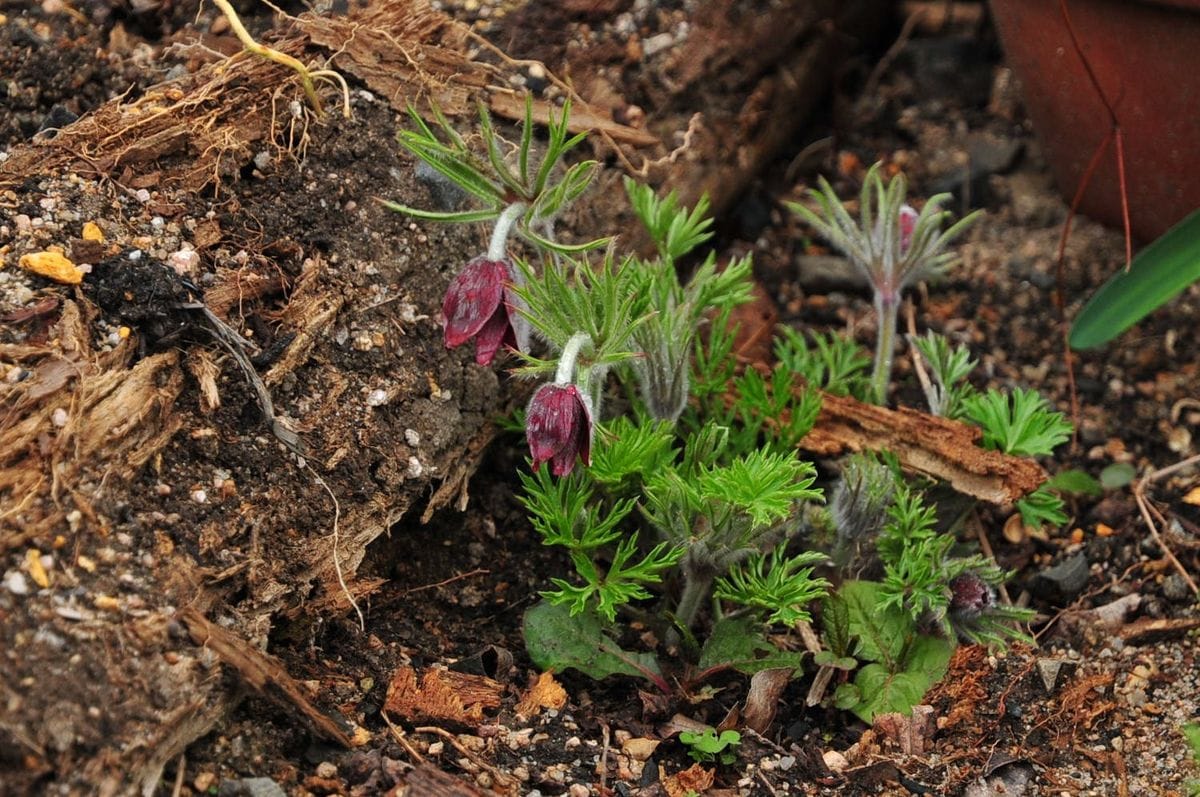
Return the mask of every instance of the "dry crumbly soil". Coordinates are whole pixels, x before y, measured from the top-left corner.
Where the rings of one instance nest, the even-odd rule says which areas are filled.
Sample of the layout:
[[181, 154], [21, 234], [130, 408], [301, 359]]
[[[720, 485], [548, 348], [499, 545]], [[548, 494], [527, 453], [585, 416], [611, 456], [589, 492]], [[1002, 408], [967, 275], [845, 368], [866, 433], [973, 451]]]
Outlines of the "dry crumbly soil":
[[[519, 639], [521, 614], [566, 562], [536, 538], [514, 497], [523, 456], [519, 437], [499, 435], [471, 479], [423, 522], [428, 495], [495, 435], [487, 420], [513, 402], [495, 374], [442, 347], [436, 312], [449, 275], [482, 247], [484, 231], [410, 223], [375, 204], [376, 195], [434, 202], [395, 142], [396, 108], [354, 84], [352, 120], [308, 120], [284, 94], [277, 128], [222, 167], [220, 185], [196, 191], [155, 182], [143, 164], [104, 180], [83, 169], [57, 169], [5, 184], [0, 200], [0, 304], [5, 434], [42, 412], [20, 456], [61, 467], [63, 483], [43, 507], [0, 510], [0, 793], [126, 793], [139, 787], [93, 760], [105, 747], [163, 749], [161, 736], [218, 722], [181, 755], [140, 761], [162, 794], [473, 794], [667, 794], [673, 787], [741, 794], [1183, 794], [1196, 773], [1177, 728], [1196, 717], [1200, 693], [1195, 598], [1147, 533], [1128, 488], [1071, 503], [1072, 523], [1049, 535], [1006, 539], [1004, 513], [983, 511], [980, 528], [1002, 564], [1019, 572], [1008, 590], [1040, 611], [1039, 649], [961, 649], [922, 721], [867, 730], [833, 709], [805, 708], [806, 678], [789, 685], [766, 737], [747, 736], [735, 765], [679, 781], [692, 762], [664, 726], [676, 712], [715, 725], [745, 697], [745, 683], [729, 678], [710, 695], [664, 702], [622, 678], [596, 683], [564, 672], [565, 705], [517, 711], [537, 678]], [[871, 343], [870, 298], [838, 262], [817, 256], [783, 206], [820, 170], [848, 195], [865, 165], [881, 157], [904, 167], [918, 196], [950, 187], [988, 211], [963, 248], [963, 263], [941, 283], [916, 292], [915, 323], [969, 344], [980, 361], [977, 384], [1035, 387], [1065, 411], [1070, 399], [1052, 300], [1056, 250], [1065, 214], [986, 30], [919, 35], [872, 81], [870, 54], [838, 82], [829, 111], [718, 220], [723, 254], [754, 251], [757, 277], [786, 324], [842, 330]], [[174, 31], [213, 31], [213, 11], [178, 4], [167, 14], [82, 21], [65, 9], [0, 4], [0, 71], [6, 78], [0, 145], [15, 153], [57, 105], [84, 114], [108, 98], [203, 68], [208, 56], [162, 47]], [[1200, 427], [1200, 292], [1195, 287], [1108, 348], [1078, 359], [1079, 446], [1046, 463], [1050, 470], [1131, 462], [1144, 472], [1195, 455]], [[514, 8], [468, 3], [449, 9], [517, 57], [541, 58], [557, 73], [598, 73], [625, 112], [650, 98], [657, 55], [686, 40], [687, 4], [590, 4], [564, 22], [553, 3]], [[321, 715], [345, 717], [367, 734], [349, 751], [315, 730], [294, 701], [247, 687], [181, 624], [175, 611], [189, 605], [273, 654]], [[241, 372], [179, 303], [179, 282], [159, 283], [137, 263], [177, 266], [228, 322], [259, 345], [276, 412], [302, 435], [308, 457], [300, 461], [273, 437]], [[477, 718], [398, 716], [387, 692], [394, 679], [448, 668], [498, 697]], [[1070, 313], [1123, 259], [1120, 235], [1079, 219], [1061, 275]], [[1200, 571], [1197, 507], [1182, 500], [1198, 482], [1194, 467], [1150, 485], [1165, 539], [1193, 577]], [[96, 267], [77, 290], [19, 271], [19, 256], [57, 244]], [[361, 630], [330, 569], [335, 508], [322, 483], [353, 512], [336, 515], [358, 557], [345, 563], [367, 623]], [[115, 438], [129, 441], [108, 472], [66, 451], [98, 451]], [[1087, 581], [1065, 588], [1045, 573], [1065, 561], [1082, 565]], [[906, 356], [897, 367], [900, 401], [920, 401]], [[142, 376], [106, 387], [87, 380], [114, 373]], [[99, 224], [105, 243], [82, 241], [85, 221]], [[272, 23], [244, 7], [254, 31]], [[515, 80], [545, 89], [536, 70]], [[529, 27], [572, 35], [517, 36]], [[30, 400], [29, 379], [47, 390]]]

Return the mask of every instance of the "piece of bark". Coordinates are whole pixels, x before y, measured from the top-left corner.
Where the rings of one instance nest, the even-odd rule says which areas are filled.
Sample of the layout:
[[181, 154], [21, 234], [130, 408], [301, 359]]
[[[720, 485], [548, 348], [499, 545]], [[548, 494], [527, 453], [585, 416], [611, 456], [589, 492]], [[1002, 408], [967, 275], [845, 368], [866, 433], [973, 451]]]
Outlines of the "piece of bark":
[[822, 407], [815, 426], [800, 443], [801, 449], [819, 456], [835, 456], [848, 452], [890, 450], [905, 468], [948, 482], [958, 492], [995, 504], [1010, 504], [1037, 488], [1048, 476], [1035, 460], [1017, 457], [979, 447], [980, 431], [963, 423], [904, 408], [894, 410], [822, 392]]
[[193, 642], [213, 652], [221, 662], [232, 668], [243, 682], [260, 695], [272, 701], [286, 711], [296, 710], [306, 725], [323, 738], [336, 742], [347, 748], [353, 746], [351, 725], [343, 718], [320, 710], [305, 696], [303, 688], [286, 670], [276, 658], [262, 651], [241, 637], [211, 622], [191, 606], [180, 609], [175, 618], [184, 625]]

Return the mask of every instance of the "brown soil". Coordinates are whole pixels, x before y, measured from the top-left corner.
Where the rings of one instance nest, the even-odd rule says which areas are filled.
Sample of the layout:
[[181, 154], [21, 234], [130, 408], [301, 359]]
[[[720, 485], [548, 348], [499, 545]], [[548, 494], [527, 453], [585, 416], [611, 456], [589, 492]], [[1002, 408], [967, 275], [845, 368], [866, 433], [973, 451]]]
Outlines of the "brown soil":
[[[537, 678], [520, 641], [521, 614], [567, 562], [539, 541], [514, 498], [524, 447], [491, 421], [521, 401], [509, 382], [443, 346], [437, 312], [449, 276], [484, 246], [484, 230], [414, 223], [379, 206], [377, 196], [428, 207], [438, 201], [394, 138], [407, 99], [432, 95], [469, 129], [474, 95], [499, 108], [505, 85], [556, 93], [526, 64], [496, 57], [458, 25], [421, 5], [342, 9], [290, 23], [239, 3], [251, 29], [287, 52], [332, 61], [351, 81], [352, 119], [341, 118], [333, 89], [322, 89], [327, 113], [316, 118], [290, 74], [238, 50], [212, 8], [177, 4], [139, 16], [116, 5], [92, 22], [67, 9], [0, 3], [0, 68], [8, 98], [0, 111], [0, 324], [0, 680], [0, 793], [249, 793], [246, 778], [268, 777], [290, 794], [670, 794], [692, 762], [667, 725], [676, 714], [715, 726], [746, 697], [744, 679], [725, 678], [709, 694], [660, 698], [628, 679], [555, 674], [567, 697], [561, 708], [522, 708]], [[986, 28], [923, 32], [876, 68], [898, 26], [875, 38], [886, 17], [870, 4], [849, 4], [828, 41], [794, 22], [805, 59], [763, 49], [774, 28], [751, 25], [758, 3], [718, 3], [707, 17], [684, 5], [617, 2], [459, 6], [449, 11], [515, 59], [541, 59], [589, 100], [610, 137], [595, 147], [611, 168], [595, 198], [572, 215], [580, 236], [624, 229], [628, 213], [611, 199], [619, 169], [658, 159], [646, 172], [691, 197], [714, 192], [723, 256], [755, 250], [756, 275], [783, 322], [873, 338], [869, 295], [843, 272], [817, 274], [801, 227], [782, 206], [820, 171], [848, 191], [866, 164], [883, 157], [904, 167], [919, 195], [968, 184], [971, 204], [988, 208], [951, 276], [915, 296], [915, 323], [969, 343], [981, 361], [978, 384], [1034, 386], [1065, 411], [1071, 402], [1053, 305], [1056, 250], [1064, 215]], [[960, 649], [949, 676], [928, 696], [929, 722], [867, 730], [833, 709], [805, 709], [806, 678], [789, 685], [766, 736], [747, 734], [736, 764], [716, 771], [708, 793], [961, 793], [984, 777], [1025, 778], [1036, 793], [1183, 793], [1190, 771], [1179, 727], [1199, 701], [1195, 599], [1146, 529], [1129, 488], [1072, 503], [1072, 523], [1051, 536], [1006, 540], [1006, 512], [983, 510], [978, 530], [1039, 613], [1040, 649]], [[1200, 290], [1194, 288], [1113, 345], [1076, 361], [1080, 445], [1042, 464], [1050, 471], [1128, 461], [1147, 471], [1196, 454]], [[274, 436], [252, 387], [186, 303], [194, 293], [261, 349], [256, 362], [282, 424], [300, 434], [303, 458]], [[1070, 312], [1122, 261], [1121, 235], [1078, 219], [1061, 274]], [[1151, 485], [1166, 541], [1192, 576], [1200, 571], [1197, 505], [1181, 500], [1198, 478], [1193, 467]], [[443, 711], [424, 703], [402, 717], [388, 687], [412, 670], [418, 679], [445, 667], [461, 673]], [[95, 268], [76, 289], [18, 271], [20, 256], [54, 245]], [[1080, 554], [1088, 570], [1087, 585], [1064, 594], [1050, 589], [1046, 569]], [[56, 135], [29, 140], [57, 105], [85, 117]], [[762, 58], [727, 62], [712, 54], [740, 30]], [[898, 401], [921, 404], [907, 358], [900, 358]], [[995, 160], [972, 181], [959, 178], [967, 155]], [[1134, 610], [1105, 619], [1087, 611], [1121, 598]], [[694, 52], [678, 35], [685, 20], [709, 42]], [[1043, 685], [1041, 660], [1065, 661], [1059, 681]], [[788, 105], [784, 86], [800, 86], [807, 106]], [[100, 225], [104, 243], [82, 240], [86, 221]], [[490, 694], [472, 716], [473, 689]], [[340, 581], [363, 610], [363, 629]], [[801, 74], [820, 88], [778, 79]], [[664, 34], [672, 46], [644, 54]]]

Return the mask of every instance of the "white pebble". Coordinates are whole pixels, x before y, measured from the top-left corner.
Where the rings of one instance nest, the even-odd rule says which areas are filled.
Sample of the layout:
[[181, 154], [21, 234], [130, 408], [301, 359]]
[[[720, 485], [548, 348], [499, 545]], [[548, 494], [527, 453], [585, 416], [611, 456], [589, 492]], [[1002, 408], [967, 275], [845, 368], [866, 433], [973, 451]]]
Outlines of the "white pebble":
[[129, 252], [127, 257], [131, 261], [136, 262], [140, 260], [143, 254], [141, 250], [136, 249]]
[[407, 427], [404, 431], [404, 436], [406, 441], [410, 446], [417, 447], [420, 443], [420, 434], [415, 430]]
[[413, 456], [408, 459], [407, 475], [411, 478], [420, 478], [424, 472], [425, 468], [417, 457]]
[[15, 595], [26, 595], [29, 591], [28, 583], [23, 573], [15, 570], [10, 570], [5, 573], [3, 581], [4, 585], [7, 590]]
[[387, 390], [379, 389], [375, 389], [370, 392], [366, 399], [367, 406], [376, 407], [381, 406], [387, 402], [388, 398]]
[[136, 191], [135, 196], [138, 201], [143, 204], [148, 203], [151, 199], [151, 195], [148, 189], [143, 188]]
[[194, 502], [202, 504], [207, 502], [207, 494], [205, 490], [201, 489], [197, 489], [191, 493], [191, 497]]
[[69, 419], [69, 416], [66, 410], [62, 408], [56, 408], [52, 414], [52, 423], [59, 428], [65, 427]]

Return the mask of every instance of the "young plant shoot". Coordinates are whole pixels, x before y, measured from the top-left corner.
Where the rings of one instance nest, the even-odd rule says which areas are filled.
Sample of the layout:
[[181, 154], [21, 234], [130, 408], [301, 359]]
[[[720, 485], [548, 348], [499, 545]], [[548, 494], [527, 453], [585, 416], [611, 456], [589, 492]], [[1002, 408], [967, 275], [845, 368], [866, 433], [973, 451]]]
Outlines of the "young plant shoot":
[[919, 212], [906, 204], [907, 182], [901, 173], [884, 182], [881, 164], [876, 163], [867, 172], [859, 199], [859, 221], [853, 220], [826, 179], [820, 178], [820, 190], [808, 191], [817, 211], [795, 202], [788, 206], [833, 246], [849, 258], [872, 286], [878, 322], [877, 343], [871, 385], [873, 398], [878, 403], [885, 404], [894, 354], [897, 317], [903, 290], [917, 281], [941, 274], [956, 262], [957, 255], [946, 248], [978, 218], [980, 211], [975, 211], [943, 231], [944, 226], [952, 215], [941, 207], [951, 197], [947, 193], [929, 198]]

